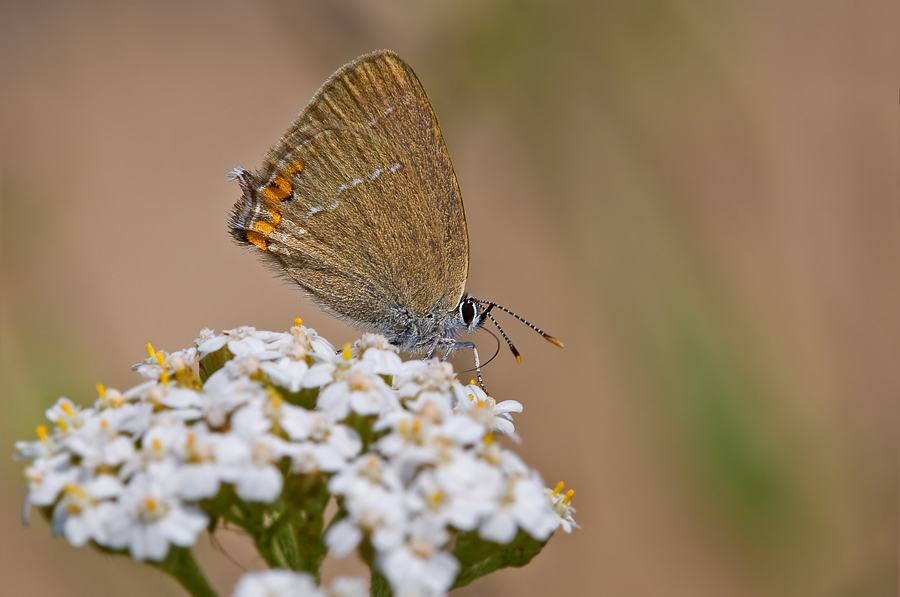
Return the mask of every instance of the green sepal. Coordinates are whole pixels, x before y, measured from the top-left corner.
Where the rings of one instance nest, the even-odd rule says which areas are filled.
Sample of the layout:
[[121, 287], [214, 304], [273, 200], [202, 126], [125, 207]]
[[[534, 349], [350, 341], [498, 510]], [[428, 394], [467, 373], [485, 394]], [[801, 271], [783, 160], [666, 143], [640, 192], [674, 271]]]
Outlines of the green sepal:
[[281, 396], [289, 403], [293, 405], [302, 407], [308, 410], [314, 410], [316, 406], [320, 388], [316, 387], [312, 388], [304, 388], [296, 392], [291, 392], [284, 388], [275, 384], [272, 384], [278, 391]]
[[222, 368], [227, 361], [231, 360], [235, 356], [228, 350], [227, 345], [214, 352], [208, 354], [199, 361], [199, 378], [203, 384], [213, 373]]
[[454, 551], [454, 555], [460, 563], [460, 571], [452, 588], [464, 587], [480, 577], [502, 568], [511, 567], [521, 567], [527, 564], [540, 552], [547, 541], [540, 541], [532, 537], [524, 531], [520, 530], [514, 540], [508, 544], [503, 545], [479, 538], [477, 530], [457, 535]]

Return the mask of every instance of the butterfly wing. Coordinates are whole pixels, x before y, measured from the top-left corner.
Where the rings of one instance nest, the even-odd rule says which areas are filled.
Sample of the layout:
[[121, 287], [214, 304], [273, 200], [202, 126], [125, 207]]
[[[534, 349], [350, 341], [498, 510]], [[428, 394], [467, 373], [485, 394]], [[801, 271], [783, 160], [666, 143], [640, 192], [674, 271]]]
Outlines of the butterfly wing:
[[380, 51], [362, 57], [342, 67], [330, 77], [278, 143], [267, 154], [261, 169], [255, 173], [238, 171], [244, 195], [235, 206], [231, 221], [232, 232], [239, 241], [256, 245], [323, 308], [362, 328], [386, 333], [395, 320], [407, 321], [454, 311], [463, 293], [468, 267], [468, 242], [464, 212], [456, 177], [437, 122], [425, 92], [411, 68], [390, 51]]

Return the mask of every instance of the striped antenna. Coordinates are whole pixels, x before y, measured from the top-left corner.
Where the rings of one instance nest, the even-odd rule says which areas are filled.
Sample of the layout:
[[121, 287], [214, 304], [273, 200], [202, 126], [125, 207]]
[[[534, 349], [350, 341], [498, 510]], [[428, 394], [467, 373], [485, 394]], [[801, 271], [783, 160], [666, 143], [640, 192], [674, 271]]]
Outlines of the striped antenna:
[[485, 312], [485, 314], [494, 324], [498, 329], [505, 340], [506, 340], [511, 351], [514, 355], [517, 361], [517, 362], [521, 362], [521, 356], [520, 354], [495, 318], [489, 313], [491, 306]]
[[[491, 301], [486, 301], [471, 297], [480, 304], [488, 305], [486, 312], [491, 319], [496, 324], [492, 316], [489, 315], [489, 311], [494, 307], [495, 307], [505, 312], [514, 317], [541, 335], [544, 339], [561, 348], [563, 347], [563, 343], [554, 337], [546, 333], [536, 326], [505, 307]], [[506, 334], [504, 333], [504, 338], [506, 338]], [[510, 345], [512, 349], [512, 344], [510, 341]]]

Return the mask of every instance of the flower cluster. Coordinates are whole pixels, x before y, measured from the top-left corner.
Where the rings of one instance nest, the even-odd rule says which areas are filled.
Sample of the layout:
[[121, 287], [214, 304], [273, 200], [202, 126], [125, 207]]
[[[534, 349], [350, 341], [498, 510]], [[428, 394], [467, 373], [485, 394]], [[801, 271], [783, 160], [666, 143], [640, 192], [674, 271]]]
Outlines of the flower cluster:
[[[326, 553], [342, 557], [356, 550], [395, 595], [440, 595], [496, 568], [527, 563], [558, 527], [572, 530], [571, 492], [546, 488], [537, 473], [495, 440], [500, 433], [516, 437], [511, 414], [523, 410], [517, 401], [496, 402], [475, 384], [461, 385], [448, 362], [403, 360], [383, 337], [369, 334], [340, 351], [297, 320], [289, 333], [263, 332], [247, 327], [216, 333], [204, 329], [191, 348], [167, 354], [148, 347], [149, 357], [133, 368], [147, 381], [123, 393], [98, 385], [99, 398], [86, 409], [63, 397], [45, 413], [53, 428], [38, 427], [38, 441], [16, 442], [18, 457], [28, 460], [26, 510], [35, 505], [52, 520], [52, 529], [77, 547], [89, 542], [108, 551], [128, 553], [135, 559], [163, 562], [179, 549], [192, 546], [201, 531], [225, 524], [245, 529], [270, 567], [310, 573], [276, 570], [244, 578], [234, 595], [362, 595], [364, 586], [345, 579], [326, 592], [314, 584]], [[332, 499], [339, 507], [326, 521], [325, 509]]]

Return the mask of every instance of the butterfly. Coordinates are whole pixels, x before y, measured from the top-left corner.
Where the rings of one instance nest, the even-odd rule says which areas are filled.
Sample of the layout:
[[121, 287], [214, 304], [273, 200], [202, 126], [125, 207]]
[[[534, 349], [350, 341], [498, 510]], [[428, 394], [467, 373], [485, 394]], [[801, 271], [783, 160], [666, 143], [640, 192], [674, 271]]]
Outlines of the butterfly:
[[[457, 179], [435, 115], [425, 91], [411, 68], [392, 51], [380, 50], [360, 57], [337, 70], [322, 86], [277, 143], [267, 153], [260, 168], [253, 173], [238, 166], [229, 176], [238, 181], [243, 193], [230, 214], [229, 230], [239, 244], [254, 247], [276, 270], [301, 287], [312, 301], [325, 311], [359, 329], [382, 334], [399, 349], [429, 358], [442, 350], [444, 359], [456, 349], [476, 347], [457, 338], [474, 332], [490, 319], [498, 328], [518, 361], [521, 357], [490, 311], [495, 308], [509, 313], [558, 346], [563, 344], [506, 308], [465, 293], [470, 251], [464, 209]], [[475, 349], [476, 368], [480, 382], [480, 363]]]

